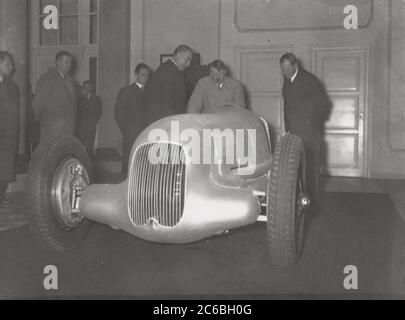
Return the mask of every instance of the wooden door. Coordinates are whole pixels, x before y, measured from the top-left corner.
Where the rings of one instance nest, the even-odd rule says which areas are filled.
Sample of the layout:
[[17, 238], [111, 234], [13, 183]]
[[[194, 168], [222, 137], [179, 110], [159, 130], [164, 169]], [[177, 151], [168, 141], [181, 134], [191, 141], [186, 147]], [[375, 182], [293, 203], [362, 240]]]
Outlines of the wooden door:
[[365, 158], [365, 140], [367, 136], [365, 133], [367, 114], [366, 102], [367, 78], [368, 46], [322, 46], [313, 48], [313, 60], [312, 64], [314, 73], [324, 82], [327, 92], [332, 102], [332, 111], [326, 126], [325, 140], [326, 144], [326, 161], [329, 174], [335, 176], [365, 176], [364, 168]]
[[284, 131], [284, 125], [282, 89], [283, 79], [280, 70], [279, 60], [282, 54], [290, 50], [289, 47], [280, 46], [276, 48], [262, 47], [241, 47], [236, 50], [237, 72], [237, 76], [245, 87], [247, 95], [248, 103], [252, 111], [258, 115], [266, 119], [270, 124], [272, 136], [272, 144], [275, 144], [280, 136]]
[[[333, 105], [330, 117], [326, 124], [325, 147], [325, 155], [328, 173], [334, 176], [365, 176], [364, 168], [365, 158], [364, 146], [365, 142], [366, 114], [367, 76], [368, 46], [312, 46], [312, 71], [324, 84]], [[277, 141], [280, 136], [284, 132], [282, 88], [283, 80], [279, 65], [279, 59], [283, 53], [291, 51], [291, 47], [285, 46], [266, 47], [248, 46], [235, 48], [236, 75], [246, 87], [249, 103], [252, 111], [268, 120], [272, 128], [273, 144]]]

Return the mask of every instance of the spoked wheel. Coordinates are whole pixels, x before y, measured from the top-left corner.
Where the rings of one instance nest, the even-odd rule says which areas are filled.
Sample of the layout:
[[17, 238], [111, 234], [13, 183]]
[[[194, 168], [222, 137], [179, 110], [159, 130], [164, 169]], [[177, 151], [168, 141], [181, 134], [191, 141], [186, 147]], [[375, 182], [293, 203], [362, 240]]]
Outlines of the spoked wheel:
[[274, 265], [281, 268], [290, 267], [296, 263], [302, 250], [305, 214], [305, 210], [310, 204], [309, 196], [306, 192], [305, 161], [305, 154], [303, 144], [299, 137], [289, 134], [282, 137], [276, 148], [274, 155], [272, 168], [269, 173], [267, 193], [267, 234], [271, 258]]
[[29, 214], [29, 223], [30, 229], [36, 238], [47, 247], [59, 251], [63, 251], [75, 247], [87, 234], [89, 223], [80, 213], [79, 208], [80, 196], [90, 184], [92, 178], [90, 162], [86, 153], [80, 142], [71, 136], [64, 136], [40, 144], [34, 154], [29, 167], [25, 189], [27, 210]]

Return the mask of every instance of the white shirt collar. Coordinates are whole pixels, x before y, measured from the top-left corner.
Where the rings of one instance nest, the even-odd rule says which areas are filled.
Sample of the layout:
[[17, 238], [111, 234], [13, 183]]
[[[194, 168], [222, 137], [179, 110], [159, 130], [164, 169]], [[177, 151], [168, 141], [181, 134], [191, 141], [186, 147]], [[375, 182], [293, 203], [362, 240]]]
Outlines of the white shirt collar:
[[174, 59], [172, 58], [174, 57], [170, 57], [170, 60], [174, 63], [177, 68], [178, 66]]
[[227, 76], [225, 76], [223, 81], [220, 83], [216, 82], [213, 80], [212, 80], [219, 89], [222, 89], [223, 88], [227, 78]]
[[66, 76], [60, 71], [57, 69], [56, 69], [63, 79], [66, 80]]
[[143, 87], [145, 86], [137, 82], [134, 83], [141, 89], [145, 88]]
[[298, 72], [298, 68], [297, 68], [295, 73], [294, 74], [290, 79], [291, 83], [293, 83], [296, 77]]

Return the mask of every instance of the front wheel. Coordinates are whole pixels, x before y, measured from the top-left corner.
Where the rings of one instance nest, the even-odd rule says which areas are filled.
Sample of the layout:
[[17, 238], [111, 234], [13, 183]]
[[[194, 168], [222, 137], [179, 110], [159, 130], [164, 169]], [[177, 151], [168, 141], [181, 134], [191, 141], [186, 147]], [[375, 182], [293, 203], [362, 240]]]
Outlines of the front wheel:
[[302, 248], [304, 224], [304, 211], [309, 205], [309, 198], [306, 192], [305, 165], [305, 153], [303, 143], [299, 137], [291, 134], [284, 135], [278, 144], [274, 153], [272, 169], [269, 173], [267, 192], [267, 235], [271, 258], [273, 263], [276, 267], [283, 268], [290, 267], [296, 263]]
[[29, 219], [29, 227], [36, 239], [47, 247], [57, 251], [64, 251], [77, 246], [87, 233], [90, 222], [81, 215], [78, 209], [78, 203], [81, 193], [90, 185], [92, 177], [90, 161], [81, 143], [72, 136], [62, 136], [51, 141], [46, 141], [40, 144], [33, 155], [28, 171], [25, 189], [25, 198]]

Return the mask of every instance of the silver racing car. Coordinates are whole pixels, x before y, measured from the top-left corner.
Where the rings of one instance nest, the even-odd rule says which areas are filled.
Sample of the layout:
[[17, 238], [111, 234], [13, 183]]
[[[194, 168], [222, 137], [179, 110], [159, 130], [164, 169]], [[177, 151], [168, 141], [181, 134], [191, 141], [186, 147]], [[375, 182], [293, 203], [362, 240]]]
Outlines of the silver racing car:
[[146, 240], [163, 243], [186, 243], [200, 240], [260, 221], [266, 221], [269, 253], [274, 264], [279, 267], [288, 267], [295, 264], [301, 251], [305, 210], [310, 203], [305, 184], [305, 155], [302, 142], [297, 136], [290, 134], [283, 135], [272, 153], [269, 127], [266, 121], [249, 111], [234, 105], [223, 105], [214, 114], [196, 115], [187, 114], [171, 116], [157, 121], [144, 130], [135, 141], [131, 151], [128, 177], [120, 184], [92, 184], [92, 169], [88, 156], [79, 141], [70, 136], [62, 136], [52, 141], [41, 143], [34, 154], [30, 165], [26, 182], [26, 203], [29, 214], [31, 231], [41, 243], [54, 250], [63, 251], [77, 246], [86, 235], [91, 221], [96, 221], [124, 231]]

